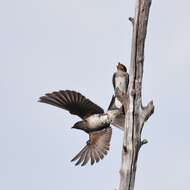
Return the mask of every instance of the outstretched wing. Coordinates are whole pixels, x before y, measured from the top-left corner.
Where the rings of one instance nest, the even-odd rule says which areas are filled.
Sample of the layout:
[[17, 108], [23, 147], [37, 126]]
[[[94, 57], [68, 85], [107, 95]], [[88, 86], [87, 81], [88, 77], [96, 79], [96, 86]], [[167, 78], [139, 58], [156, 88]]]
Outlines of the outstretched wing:
[[41, 97], [40, 96], [39, 102], [50, 104], [69, 111], [72, 114], [77, 115], [83, 119], [91, 115], [100, 113], [104, 113], [104, 110], [100, 107], [84, 96], [78, 92], [67, 90], [61, 90], [51, 93], [44, 94], [46, 95]]
[[104, 155], [106, 155], [108, 150], [109, 150], [110, 143], [112, 132], [112, 128], [110, 127], [97, 131], [91, 132], [90, 134], [89, 141], [87, 141], [87, 145], [70, 161], [73, 161], [78, 160], [75, 165], [80, 165], [78, 164], [82, 163], [81, 166], [82, 166], [86, 165], [89, 160], [91, 159], [91, 164], [92, 166], [95, 162], [99, 162], [99, 160], [104, 158]]

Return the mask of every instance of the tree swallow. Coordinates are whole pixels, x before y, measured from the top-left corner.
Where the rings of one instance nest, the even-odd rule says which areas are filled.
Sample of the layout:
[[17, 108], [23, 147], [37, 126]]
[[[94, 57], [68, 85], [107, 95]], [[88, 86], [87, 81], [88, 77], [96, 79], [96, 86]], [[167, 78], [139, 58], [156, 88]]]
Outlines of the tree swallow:
[[[127, 73], [127, 69], [123, 64], [119, 63], [118, 62], [117, 68], [117, 72], [115, 72], [113, 76], [112, 81], [114, 88], [115, 93], [117, 88], [123, 93], [126, 93], [128, 88], [129, 78], [129, 74]], [[115, 97], [115, 101], [114, 104], [115, 108], [121, 109], [120, 108], [122, 107], [122, 103], [120, 101], [117, 97]]]
[[115, 95], [113, 96], [109, 106], [108, 110], [111, 110], [118, 109], [123, 111], [113, 119], [112, 124], [113, 125], [121, 129], [122, 130], [124, 130], [125, 119], [125, 115], [124, 108], [122, 104], [118, 98], [117, 98], [116, 94], [116, 90], [119, 89], [122, 93], [126, 93], [128, 88], [129, 78], [129, 74], [127, 73], [127, 69], [123, 64], [119, 63], [118, 62], [117, 68], [117, 72], [115, 72], [112, 78], [112, 81], [114, 89]]
[[74, 124], [73, 128], [82, 130], [89, 134], [89, 139], [86, 145], [71, 161], [78, 160], [75, 165], [79, 165], [83, 166], [87, 164], [87, 163], [91, 158], [91, 164], [92, 166], [95, 162], [99, 162], [100, 159], [103, 159], [109, 149], [111, 138], [112, 133], [112, 129], [110, 125], [114, 119], [120, 113], [120, 109], [116, 109], [108, 110], [105, 114], [103, 109], [84, 96], [78, 92], [73, 91], [69, 90], [62, 90], [49, 93], [45, 94], [45, 96], [40, 97], [39, 102], [50, 104], [55, 106], [66, 110], [70, 112], [71, 114], [78, 115], [82, 120]]

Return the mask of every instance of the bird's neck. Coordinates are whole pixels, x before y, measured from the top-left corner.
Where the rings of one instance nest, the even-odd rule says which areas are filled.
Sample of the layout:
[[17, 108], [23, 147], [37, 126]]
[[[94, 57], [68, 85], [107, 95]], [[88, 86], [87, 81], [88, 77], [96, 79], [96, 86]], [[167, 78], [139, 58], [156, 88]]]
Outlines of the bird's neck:
[[120, 69], [118, 69], [117, 72], [120, 73], [124, 73], [124, 71]]

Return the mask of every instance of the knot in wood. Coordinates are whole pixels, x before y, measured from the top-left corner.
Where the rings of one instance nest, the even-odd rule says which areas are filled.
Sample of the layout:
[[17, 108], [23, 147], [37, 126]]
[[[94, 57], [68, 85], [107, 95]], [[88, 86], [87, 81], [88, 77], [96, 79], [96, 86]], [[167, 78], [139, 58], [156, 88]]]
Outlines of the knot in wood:
[[144, 61], [144, 57], [140, 56], [139, 58], [138, 56], [137, 63], [145, 62]]
[[123, 149], [125, 153], [127, 152], [127, 148], [124, 144]]

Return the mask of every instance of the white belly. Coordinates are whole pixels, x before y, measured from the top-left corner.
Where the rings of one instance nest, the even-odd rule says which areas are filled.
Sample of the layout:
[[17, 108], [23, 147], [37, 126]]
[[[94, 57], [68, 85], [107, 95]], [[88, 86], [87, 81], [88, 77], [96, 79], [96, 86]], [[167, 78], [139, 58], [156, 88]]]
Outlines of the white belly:
[[[126, 88], [126, 82], [125, 77], [119, 76], [118, 75], [115, 81], [115, 89], [118, 88], [119, 88], [120, 91], [124, 93], [125, 93], [127, 89]], [[122, 104], [116, 96], [115, 102], [115, 106], [118, 108], [121, 108], [122, 106]]]
[[117, 88], [118, 87], [120, 91], [122, 91], [124, 94], [126, 91], [126, 82], [125, 77], [118, 76], [115, 81], [115, 88]]

